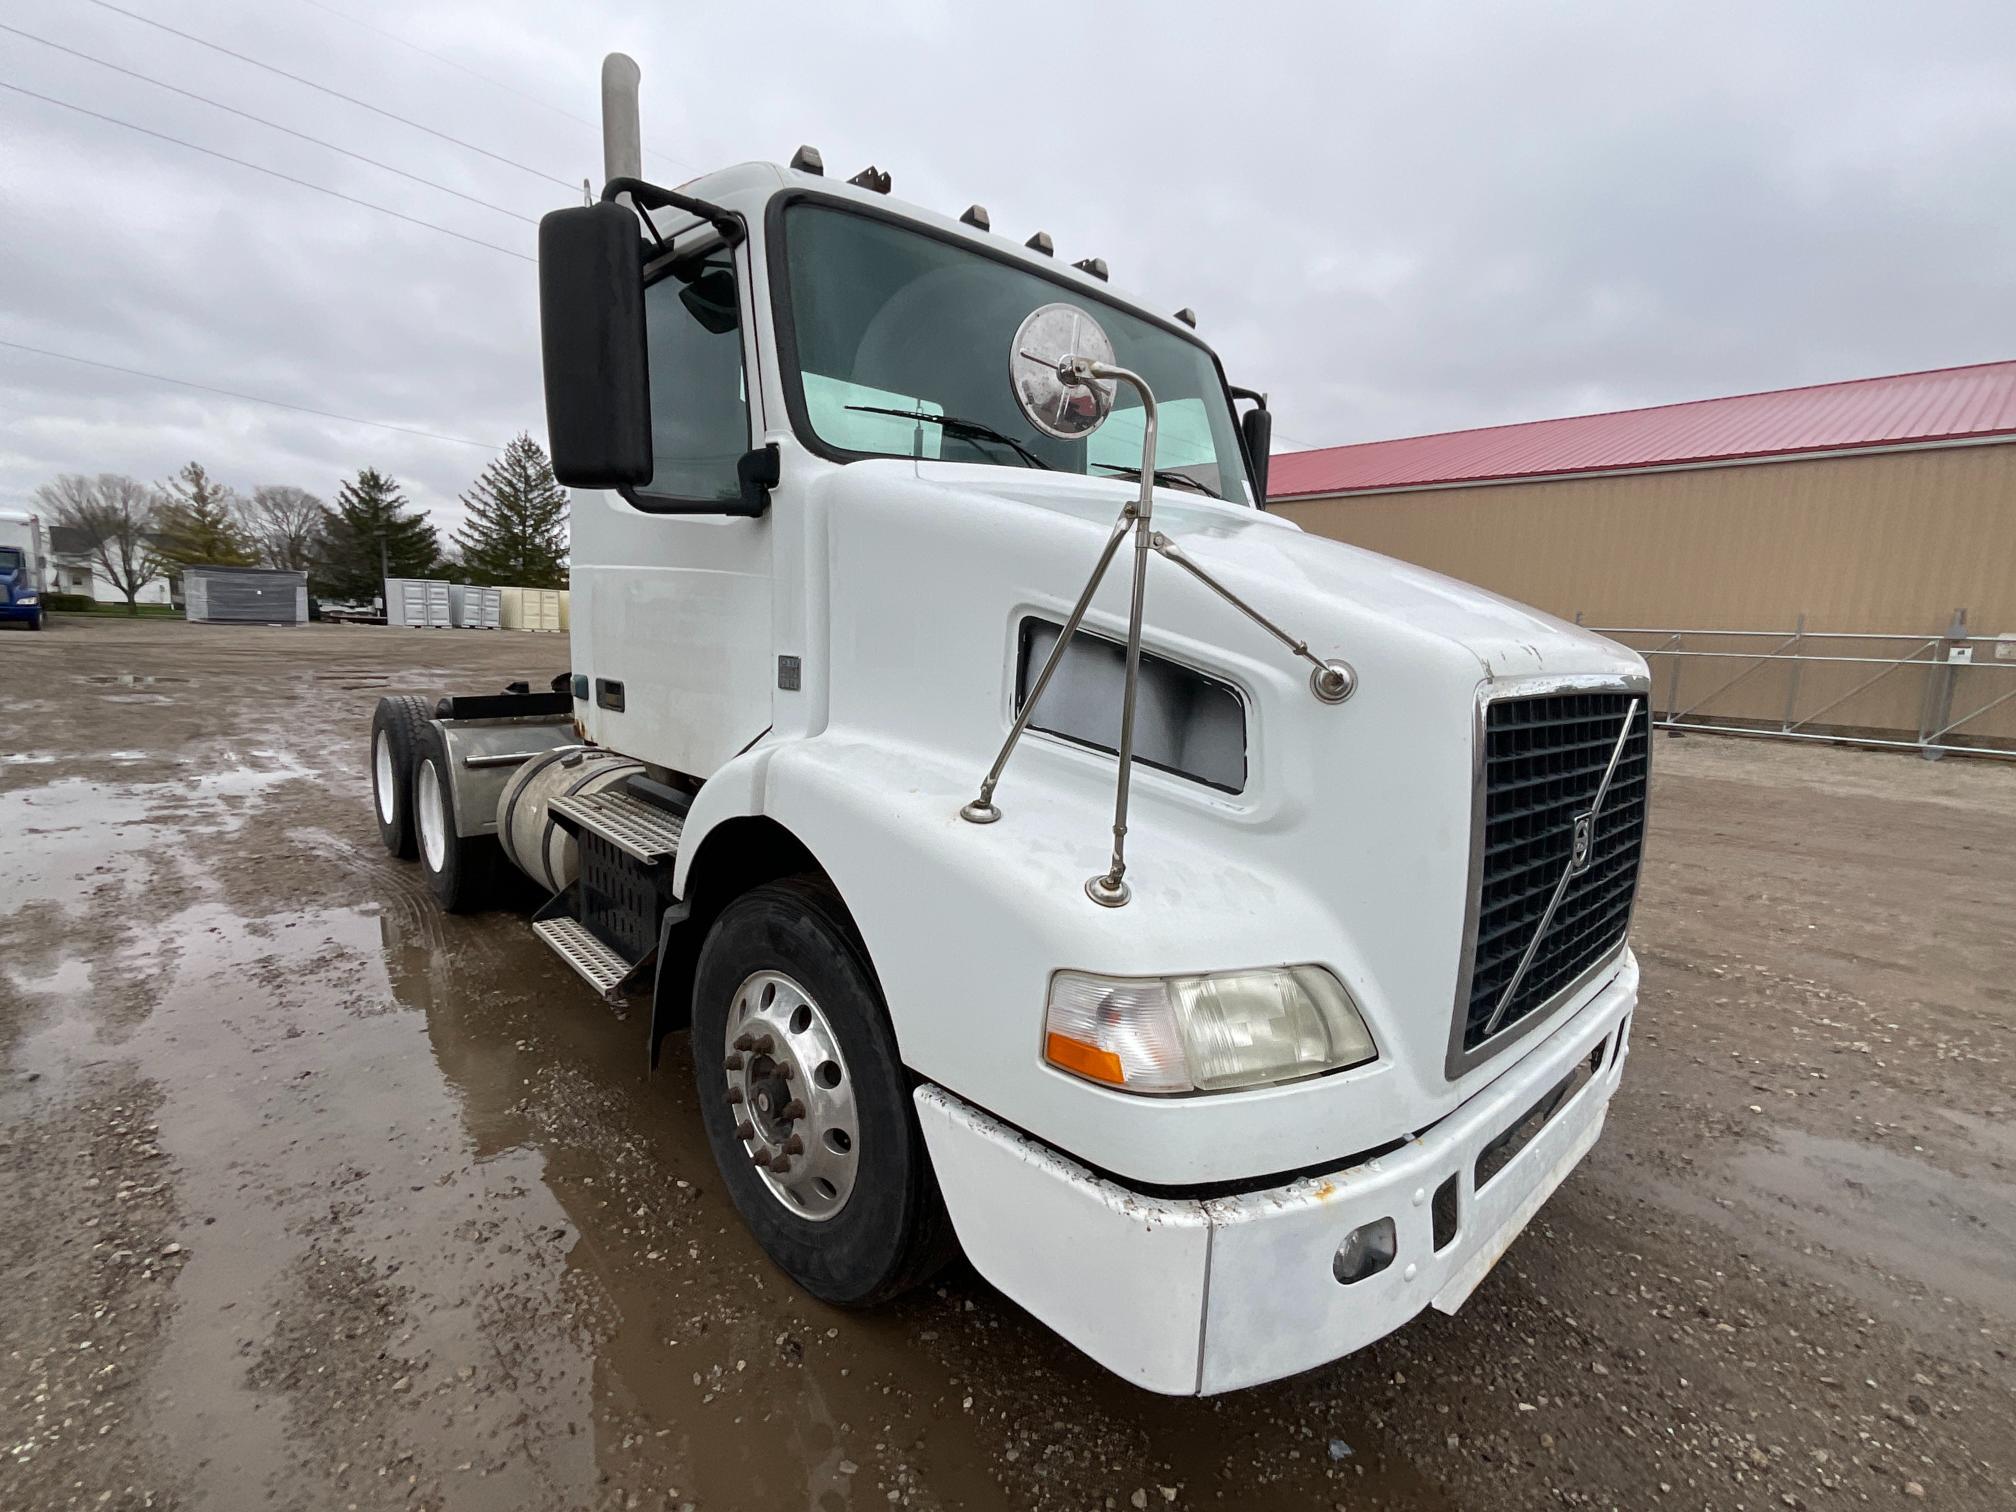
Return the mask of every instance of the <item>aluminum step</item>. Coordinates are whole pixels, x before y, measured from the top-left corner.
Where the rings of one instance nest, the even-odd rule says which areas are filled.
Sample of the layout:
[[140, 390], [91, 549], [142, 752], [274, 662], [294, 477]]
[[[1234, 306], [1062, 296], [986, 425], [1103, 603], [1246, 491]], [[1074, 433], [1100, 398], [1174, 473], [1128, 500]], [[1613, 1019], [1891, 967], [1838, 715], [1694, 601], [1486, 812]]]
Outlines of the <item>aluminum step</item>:
[[683, 829], [683, 818], [624, 792], [606, 790], [598, 793], [558, 797], [550, 801], [549, 812], [570, 819], [641, 862], [652, 863], [677, 854]]
[[538, 921], [532, 925], [533, 932], [541, 938], [578, 974], [605, 997], [614, 997], [633, 969], [632, 965], [595, 936], [575, 918], [561, 916]]

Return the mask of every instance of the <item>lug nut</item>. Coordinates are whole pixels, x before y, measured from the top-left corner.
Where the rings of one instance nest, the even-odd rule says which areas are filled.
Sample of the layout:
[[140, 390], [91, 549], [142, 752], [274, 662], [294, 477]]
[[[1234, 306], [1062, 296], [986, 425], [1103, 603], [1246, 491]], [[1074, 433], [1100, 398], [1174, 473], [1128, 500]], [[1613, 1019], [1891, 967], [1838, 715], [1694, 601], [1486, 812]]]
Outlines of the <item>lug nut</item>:
[[755, 1130], [749, 1121], [745, 1120], [737, 1123], [735, 1131], [737, 1138], [746, 1142], [754, 1138]]
[[751, 1154], [752, 1164], [760, 1168], [767, 1168], [770, 1162], [770, 1158], [764, 1151], [756, 1151]]
[[746, 1032], [737, 1037], [732, 1043], [735, 1050], [746, 1052], [754, 1048], [755, 1042], [752, 1035]]
[[789, 1155], [797, 1155], [803, 1153], [804, 1145], [802, 1137], [794, 1133], [785, 1140], [783, 1147], [784, 1152]]
[[769, 1169], [776, 1174], [784, 1174], [789, 1172], [792, 1166], [792, 1160], [786, 1155], [781, 1153], [769, 1160]]
[[725, 1057], [724, 1064], [727, 1070], [738, 1071], [744, 1068], [745, 1062], [744, 1056], [739, 1053], [731, 1053]]
[[787, 1121], [794, 1121], [806, 1116], [806, 1108], [801, 1100], [794, 1098], [781, 1110], [781, 1117]]
[[759, 1054], [768, 1055], [774, 1053], [775, 1041], [771, 1034], [765, 1033], [754, 1040], [753, 1045], [739, 1047], [754, 1050]]
[[726, 1094], [726, 1101], [731, 1105], [743, 1103], [745, 1096], [744, 1091], [739, 1087], [730, 1087]]
[[790, 1082], [795, 1076], [795, 1069], [788, 1061], [777, 1063], [777, 1073], [783, 1079]]

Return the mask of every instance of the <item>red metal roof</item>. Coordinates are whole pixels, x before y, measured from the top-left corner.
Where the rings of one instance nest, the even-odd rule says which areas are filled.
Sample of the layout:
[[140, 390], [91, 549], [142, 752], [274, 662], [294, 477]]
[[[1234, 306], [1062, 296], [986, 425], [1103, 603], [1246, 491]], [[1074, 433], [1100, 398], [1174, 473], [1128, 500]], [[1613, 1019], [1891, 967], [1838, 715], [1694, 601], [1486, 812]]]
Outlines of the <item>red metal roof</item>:
[[1269, 466], [1271, 499], [1633, 468], [1906, 444], [2016, 432], [2016, 361], [2005, 361], [1606, 413], [1497, 426], [1276, 455]]

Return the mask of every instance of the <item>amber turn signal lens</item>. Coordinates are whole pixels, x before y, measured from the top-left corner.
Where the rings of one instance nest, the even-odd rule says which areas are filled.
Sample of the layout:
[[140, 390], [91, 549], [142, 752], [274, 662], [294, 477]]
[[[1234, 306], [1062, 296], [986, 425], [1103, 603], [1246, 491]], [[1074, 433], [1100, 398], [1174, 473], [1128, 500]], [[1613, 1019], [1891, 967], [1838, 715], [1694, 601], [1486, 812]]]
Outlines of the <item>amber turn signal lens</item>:
[[1116, 1053], [1050, 1031], [1046, 1041], [1046, 1058], [1053, 1064], [1089, 1079], [1116, 1085], [1124, 1085], [1125, 1077], [1120, 1058]]

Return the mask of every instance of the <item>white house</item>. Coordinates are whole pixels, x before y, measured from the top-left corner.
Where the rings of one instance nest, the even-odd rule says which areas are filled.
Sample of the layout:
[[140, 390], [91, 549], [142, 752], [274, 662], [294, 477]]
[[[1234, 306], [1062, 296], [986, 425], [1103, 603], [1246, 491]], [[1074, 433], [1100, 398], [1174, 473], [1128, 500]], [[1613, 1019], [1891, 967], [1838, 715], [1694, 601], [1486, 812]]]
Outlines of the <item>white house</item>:
[[[87, 533], [74, 527], [54, 526], [48, 532], [50, 561], [45, 591], [50, 593], [85, 594], [102, 603], [125, 604], [126, 596], [106, 575], [90, 554]], [[163, 605], [172, 604], [170, 582], [165, 572], [142, 586], [136, 597], [137, 603]]]

